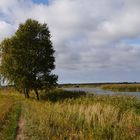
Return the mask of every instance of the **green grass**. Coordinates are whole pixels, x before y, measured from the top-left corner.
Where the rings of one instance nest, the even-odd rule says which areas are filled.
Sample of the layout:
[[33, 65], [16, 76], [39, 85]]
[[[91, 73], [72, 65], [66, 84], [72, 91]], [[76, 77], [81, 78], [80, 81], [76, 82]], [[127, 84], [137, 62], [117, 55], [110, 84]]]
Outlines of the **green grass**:
[[65, 91], [61, 89], [56, 89], [52, 91], [51, 91], [47, 94], [42, 93], [41, 95], [41, 99], [45, 101], [58, 102], [56, 101], [63, 102], [64, 100], [73, 99], [77, 99], [81, 97], [85, 97], [87, 94], [84, 92], [80, 91], [74, 92], [76, 91]]
[[78, 139], [85, 140], [83, 139], [90, 140], [94, 139], [105, 140], [111, 139], [115, 140], [122, 139], [122, 140], [129, 139], [139, 139], [140, 137], [139, 133], [140, 121], [140, 114], [136, 113], [134, 109], [127, 109], [123, 111], [118, 107], [116, 107], [112, 105], [107, 104], [103, 104], [100, 102], [79, 104], [79, 102], [68, 100], [64, 102], [63, 103], [59, 102], [54, 103], [50, 102], [43, 103], [45, 102], [27, 101], [24, 105], [24, 112], [26, 115], [25, 117], [27, 122], [26, 129], [26, 134], [31, 140], [38, 139], [36, 140], [49, 139]]
[[0, 95], [0, 125], [1, 123], [0, 128], [0, 139], [3, 140], [15, 140], [16, 132], [18, 121], [18, 120], [20, 113], [21, 109], [21, 105], [20, 101], [21, 99], [20, 95], [13, 94], [13, 90], [8, 90], [8, 93], [6, 89], [4, 89], [3, 92], [1, 90]]
[[[116, 95], [118, 96], [100, 96], [96, 95], [92, 96], [86, 96], [82, 91], [80, 97], [80, 92], [70, 92], [55, 91], [46, 96], [45, 101], [39, 101], [41, 102], [27, 100], [29, 101], [24, 102], [24, 111], [26, 123], [25, 131], [26, 137], [28, 137], [32, 140], [36, 139], [39, 140], [48, 139], [57, 140], [66, 139], [71, 140], [69, 139], [90, 140], [94, 139], [97, 140], [129, 140], [133, 139], [140, 140], [140, 102], [135, 97]], [[79, 95], [77, 97], [76, 93]], [[52, 98], [51, 96], [52, 93]]]
[[109, 90], [121, 92], [140, 92], [140, 84], [108, 84], [107, 85], [103, 85], [100, 87], [106, 90]]
[[[59, 90], [55, 90], [46, 95], [41, 94], [41, 99], [42, 100], [38, 101], [34, 99], [26, 100], [19, 95], [15, 94], [15, 98], [13, 110], [11, 114], [8, 118], [9, 122], [5, 125], [7, 138], [15, 138], [17, 124], [20, 112], [21, 112], [21, 105], [22, 107], [22, 116], [25, 120], [23, 130], [23, 134], [26, 140], [140, 140], [140, 101], [135, 98], [131, 96], [117, 95], [110, 96], [96, 95], [91, 96], [83, 92], [70, 92]], [[14, 95], [7, 99], [8, 95], [4, 94], [0, 99], [0, 104], [5, 103], [9, 98], [14, 99]], [[0, 109], [4, 109], [4, 107]], [[19, 100], [19, 102], [16, 101]]]
[[19, 104], [15, 104], [17, 105], [13, 105], [15, 106], [13, 107], [9, 116], [9, 119], [7, 120], [2, 132], [3, 133], [3, 137], [4, 139], [2, 140], [15, 140], [16, 136], [16, 132], [18, 125], [18, 120], [20, 115], [21, 109], [21, 105]]

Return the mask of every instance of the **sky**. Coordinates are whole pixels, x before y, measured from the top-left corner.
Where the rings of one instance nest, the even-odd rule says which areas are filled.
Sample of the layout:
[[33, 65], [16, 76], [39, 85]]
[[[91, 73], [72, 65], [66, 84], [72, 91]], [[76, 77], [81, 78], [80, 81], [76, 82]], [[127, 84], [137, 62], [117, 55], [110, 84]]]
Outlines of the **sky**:
[[28, 18], [31, 18], [37, 20], [42, 23], [47, 23], [52, 36], [51, 40], [52, 40], [55, 51], [56, 50], [55, 54], [56, 62], [55, 61], [56, 67], [54, 73], [58, 74], [59, 78], [58, 83], [79, 83], [106, 82], [140, 82], [140, 0], [0, 0], [0, 41], [2, 41], [5, 37], [9, 37], [14, 34], [18, 27], [20, 23], [24, 23]]

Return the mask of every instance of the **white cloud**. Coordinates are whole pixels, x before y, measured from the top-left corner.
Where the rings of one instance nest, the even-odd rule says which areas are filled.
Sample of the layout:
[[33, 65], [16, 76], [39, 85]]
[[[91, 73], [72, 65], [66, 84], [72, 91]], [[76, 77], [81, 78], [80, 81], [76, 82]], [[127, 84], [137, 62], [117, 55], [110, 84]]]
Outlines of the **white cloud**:
[[[140, 11], [140, 1], [138, 0], [96, 0], [57, 0], [51, 0], [49, 5], [33, 3], [31, 0], [6, 0], [0, 2], [0, 30], [3, 32], [0, 32], [0, 40], [12, 34], [17, 28], [19, 23], [24, 22], [28, 18], [33, 18], [39, 20], [40, 22], [44, 22], [48, 23], [52, 36], [53, 43], [56, 50], [56, 64], [57, 72], [71, 73], [75, 76], [77, 74], [81, 75], [79, 71], [85, 76], [90, 75], [94, 72], [97, 73], [101, 71], [108, 72], [108, 76], [111, 71], [116, 73], [127, 72], [132, 72], [132, 74], [136, 71], [140, 70], [139, 62], [140, 56], [140, 43], [135, 42], [130, 44], [129, 42], [125, 42], [125, 40], [132, 40], [132, 43], [135, 38], [139, 41], [140, 33], [140, 17], [139, 19]], [[90, 81], [91, 76], [88, 76]]]
[[19, 1], [17, 0], [1, 0], [0, 3], [0, 7], [4, 9], [7, 9], [5, 8], [10, 7], [14, 5]]
[[13, 26], [8, 23], [7, 23], [4, 21], [0, 21], [0, 42], [3, 38], [8, 37], [13, 34], [13, 33], [15, 30]]

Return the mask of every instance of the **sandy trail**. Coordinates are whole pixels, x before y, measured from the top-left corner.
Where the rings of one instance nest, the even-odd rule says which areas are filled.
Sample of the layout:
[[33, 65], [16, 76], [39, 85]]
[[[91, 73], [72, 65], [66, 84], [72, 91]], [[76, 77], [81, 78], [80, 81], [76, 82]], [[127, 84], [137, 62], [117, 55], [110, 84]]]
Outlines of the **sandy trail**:
[[16, 140], [25, 140], [25, 137], [23, 132], [25, 124], [25, 120], [22, 115], [21, 115], [19, 119], [17, 130]]

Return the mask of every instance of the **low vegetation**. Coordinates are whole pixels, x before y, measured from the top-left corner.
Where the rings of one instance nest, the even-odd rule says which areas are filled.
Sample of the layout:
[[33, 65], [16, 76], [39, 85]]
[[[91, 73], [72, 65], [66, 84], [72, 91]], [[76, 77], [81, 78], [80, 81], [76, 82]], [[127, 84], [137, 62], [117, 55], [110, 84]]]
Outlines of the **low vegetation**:
[[16, 136], [16, 131], [18, 123], [18, 119], [20, 114], [21, 108], [20, 109], [21, 105], [20, 100], [22, 98], [18, 95], [14, 95], [11, 91], [12, 90], [7, 90], [10, 92], [10, 96], [9, 93], [5, 90], [7, 89], [2, 90], [4, 91], [0, 90], [0, 139], [3, 140], [14, 140]]
[[[105, 96], [101, 95], [88, 95], [83, 92], [70, 92], [59, 90], [54, 90], [47, 94], [48, 95], [41, 94], [41, 100], [37, 101], [33, 99], [28, 100], [23, 98], [19, 95], [15, 94], [15, 99], [13, 102], [13, 96], [7, 99], [7, 94], [3, 95], [0, 95], [0, 109], [5, 110], [6, 102], [12, 102], [10, 106], [17, 105], [19, 107], [14, 107], [16, 111], [13, 111], [16, 115], [14, 124], [18, 125], [18, 120], [21, 109], [22, 109], [22, 116], [25, 120], [23, 130], [25, 140], [86, 140], [136, 140], [140, 140], [140, 101], [135, 98], [131, 96], [115, 95], [110, 95]], [[5, 126], [3, 122], [2, 128], [10, 129], [10, 125], [6, 125]], [[10, 117], [0, 120], [11, 120], [11, 114]], [[12, 129], [16, 135], [15, 126]], [[7, 136], [9, 133], [6, 130]], [[1, 136], [5, 134], [1, 133]], [[18, 102], [16, 101], [19, 97]], [[11, 139], [7, 140], [12, 140], [12, 136]], [[7, 108], [7, 112], [9, 112]], [[4, 116], [4, 112], [2, 116]]]
[[107, 85], [102, 85], [101, 87], [106, 90], [109, 90], [121, 92], [140, 92], [140, 84], [105, 84]]

